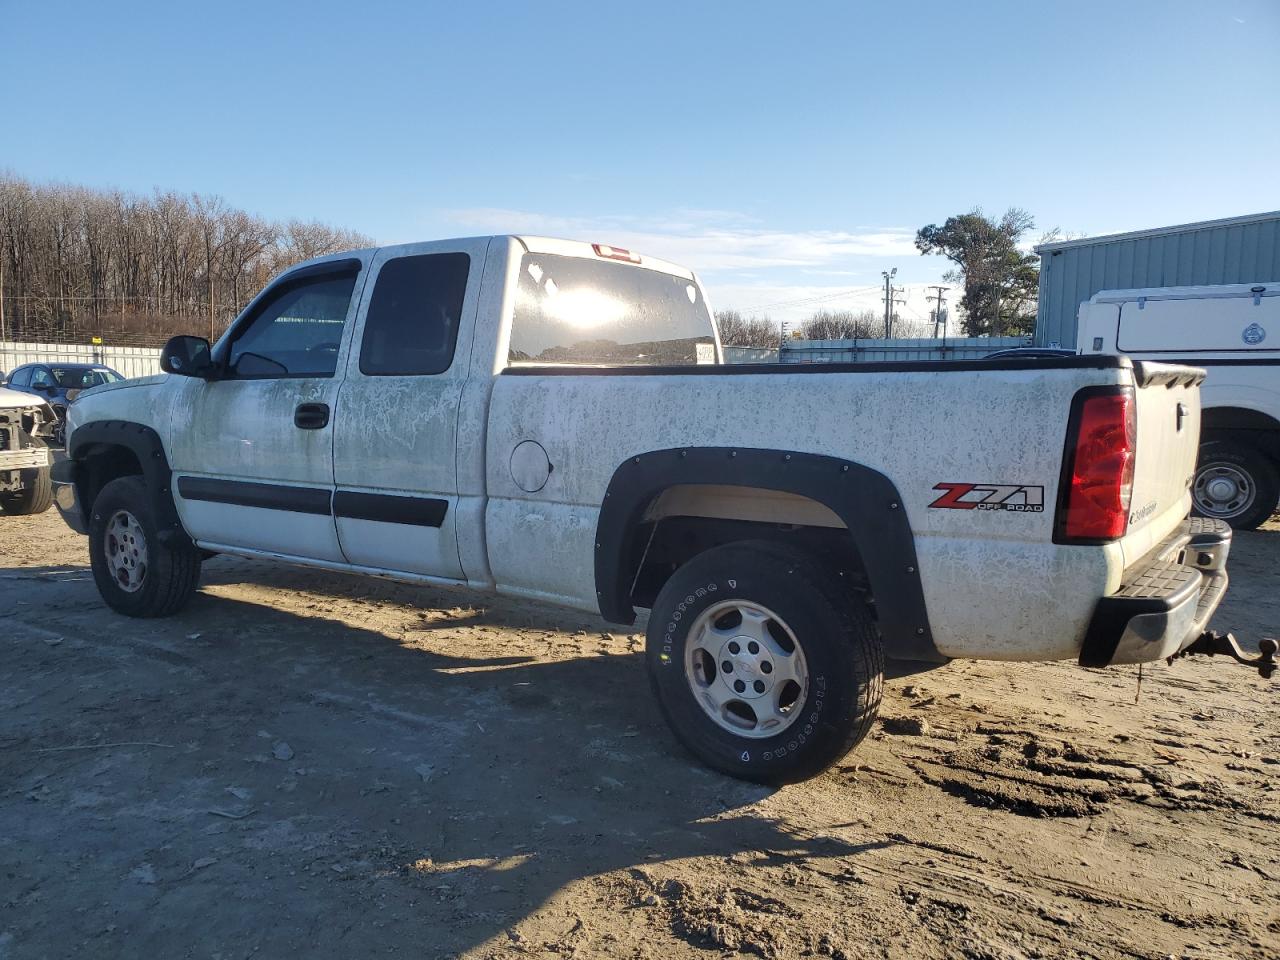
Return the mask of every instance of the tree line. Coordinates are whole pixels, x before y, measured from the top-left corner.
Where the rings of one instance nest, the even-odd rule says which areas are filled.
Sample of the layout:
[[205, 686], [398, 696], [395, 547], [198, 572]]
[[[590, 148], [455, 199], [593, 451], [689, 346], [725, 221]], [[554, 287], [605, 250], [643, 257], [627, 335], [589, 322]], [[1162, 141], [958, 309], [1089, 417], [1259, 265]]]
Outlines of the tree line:
[[96, 336], [113, 343], [153, 345], [178, 332], [219, 334], [270, 278], [295, 263], [316, 256], [374, 244], [366, 235], [317, 222], [268, 220], [230, 206], [216, 196], [158, 191], [149, 196], [61, 184], [38, 183], [0, 172], [0, 339], [64, 342], [86, 341]]
[[[73, 342], [99, 337], [117, 344], [154, 345], [176, 332], [206, 332], [214, 339], [269, 279], [295, 263], [312, 257], [374, 244], [366, 235], [318, 222], [268, 220], [229, 206], [220, 197], [158, 190], [148, 196], [62, 184], [37, 183], [0, 171], [0, 339]], [[1035, 224], [1026, 212], [1013, 207], [996, 220], [977, 209], [919, 229], [915, 243], [921, 254], [942, 254], [956, 266], [945, 278], [964, 287], [960, 305], [964, 332], [970, 336], [1024, 334], [1034, 329], [1039, 267], [1036, 255], [1023, 252], [1022, 241]], [[883, 321], [877, 312], [823, 309], [788, 327], [788, 335], [809, 339], [873, 338], [883, 334]], [[782, 335], [781, 325], [766, 316], [745, 316], [735, 309], [717, 312], [722, 341], [728, 345], [777, 347]], [[930, 323], [903, 325], [897, 324], [906, 336], [929, 336]]]
[[[874, 310], [851, 311], [847, 310], [819, 309], [806, 318], [787, 327], [786, 335], [792, 338], [810, 340], [859, 339], [881, 338], [884, 334], [883, 315]], [[777, 348], [784, 334], [780, 323], [765, 316], [745, 316], [737, 309], [718, 310], [715, 315], [722, 343], [727, 346], [739, 346]], [[895, 334], [907, 337], [932, 336], [933, 324], [927, 321], [913, 321], [897, 315], [894, 322]]]

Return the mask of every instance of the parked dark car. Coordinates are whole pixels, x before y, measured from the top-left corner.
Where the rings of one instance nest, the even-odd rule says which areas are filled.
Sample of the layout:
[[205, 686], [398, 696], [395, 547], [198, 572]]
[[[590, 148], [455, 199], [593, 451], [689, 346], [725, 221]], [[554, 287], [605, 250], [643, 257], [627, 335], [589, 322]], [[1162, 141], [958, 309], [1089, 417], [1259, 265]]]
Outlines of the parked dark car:
[[58, 419], [52, 438], [56, 445], [63, 446], [67, 405], [82, 391], [92, 387], [125, 379], [120, 373], [102, 364], [80, 363], [32, 363], [15, 368], [3, 383], [10, 389], [34, 395], [43, 399], [51, 405]]

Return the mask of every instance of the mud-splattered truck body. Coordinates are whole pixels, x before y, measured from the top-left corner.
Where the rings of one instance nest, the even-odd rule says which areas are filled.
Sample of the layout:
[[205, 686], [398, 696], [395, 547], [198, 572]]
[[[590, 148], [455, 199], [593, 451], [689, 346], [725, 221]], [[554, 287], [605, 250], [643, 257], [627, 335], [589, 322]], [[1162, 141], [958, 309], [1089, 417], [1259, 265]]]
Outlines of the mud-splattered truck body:
[[70, 407], [67, 461], [55, 470], [57, 503], [72, 527], [89, 535], [95, 579], [111, 607], [140, 617], [175, 613], [195, 591], [202, 557], [225, 552], [525, 596], [592, 611], [623, 625], [649, 609], [647, 664], [664, 713], [685, 745], [718, 769], [766, 782], [799, 779], [825, 768], [863, 737], [879, 703], [884, 659], [938, 665], [956, 657], [1027, 661], [1071, 658], [1093, 667], [1174, 656], [1202, 634], [1225, 589], [1230, 530], [1222, 522], [1189, 520], [1189, 485], [1198, 451], [1200, 370], [1106, 356], [954, 362], [725, 366], [708, 302], [695, 275], [678, 266], [601, 244], [503, 236], [360, 250], [306, 263], [277, 278], [215, 343], [176, 337], [163, 354], [164, 375], [101, 387]]

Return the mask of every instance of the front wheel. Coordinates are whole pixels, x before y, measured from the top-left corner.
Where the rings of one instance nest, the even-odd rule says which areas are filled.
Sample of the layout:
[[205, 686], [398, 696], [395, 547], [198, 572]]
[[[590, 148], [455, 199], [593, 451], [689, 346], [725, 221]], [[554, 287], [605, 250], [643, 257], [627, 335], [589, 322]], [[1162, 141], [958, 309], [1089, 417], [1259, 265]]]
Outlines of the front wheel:
[[94, 580], [104, 601], [117, 612], [134, 617], [159, 617], [173, 615], [188, 603], [198, 584], [201, 562], [200, 552], [190, 544], [171, 545], [160, 542], [152, 499], [142, 477], [126, 476], [111, 481], [103, 487], [93, 502], [89, 527], [89, 553]]
[[647, 668], [664, 717], [681, 743], [704, 763], [733, 777], [770, 784], [797, 782], [815, 776], [842, 758], [866, 736], [879, 709], [884, 672], [881, 639], [866, 604], [815, 558], [795, 548], [762, 540], [727, 544], [700, 554], [674, 573], [653, 604], [647, 638]]
[[1255, 529], [1272, 515], [1280, 498], [1280, 475], [1272, 461], [1253, 446], [1229, 440], [1216, 440], [1202, 443], [1192, 491], [1194, 510], [1198, 515], [1224, 520], [1236, 529], [1249, 530]]

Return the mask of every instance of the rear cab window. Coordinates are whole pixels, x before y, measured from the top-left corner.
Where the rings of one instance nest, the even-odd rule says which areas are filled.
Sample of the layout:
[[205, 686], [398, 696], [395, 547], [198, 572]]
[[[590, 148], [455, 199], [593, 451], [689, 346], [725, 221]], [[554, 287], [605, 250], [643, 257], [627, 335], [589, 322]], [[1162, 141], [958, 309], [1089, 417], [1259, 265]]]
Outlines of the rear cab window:
[[709, 309], [696, 281], [639, 265], [608, 260], [530, 252], [522, 256], [508, 357], [508, 365], [552, 364], [669, 366], [716, 362], [714, 330]]

